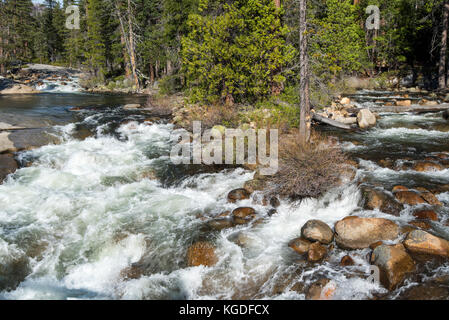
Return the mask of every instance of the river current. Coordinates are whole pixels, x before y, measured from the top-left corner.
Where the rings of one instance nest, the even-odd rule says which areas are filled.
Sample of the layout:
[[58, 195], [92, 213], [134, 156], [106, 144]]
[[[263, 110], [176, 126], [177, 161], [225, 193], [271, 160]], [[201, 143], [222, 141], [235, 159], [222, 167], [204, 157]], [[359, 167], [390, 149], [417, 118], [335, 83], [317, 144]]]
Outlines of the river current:
[[[349, 215], [384, 217], [403, 225], [414, 219], [408, 207], [397, 217], [380, 212], [362, 210], [359, 181], [390, 191], [394, 185], [420, 186], [432, 189], [449, 183], [449, 169], [426, 173], [406, 169], [394, 170], [380, 166], [377, 160], [389, 158], [394, 162], [411, 161], [449, 150], [449, 127], [439, 114], [384, 114], [376, 127], [368, 131], [347, 133], [321, 128], [339, 137], [345, 149], [359, 164], [355, 181], [330, 191], [320, 199], [306, 199], [299, 203], [282, 202], [275, 215], [269, 217], [267, 208], [250, 199], [233, 204], [226, 201], [227, 193], [251, 179], [255, 173], [241, 168], [231, 168], [216, 172], [203, 171], [185, 167], [175, 168], [169, 158], [175, 127], [163, 121], [145, 122], [144, 114], [122, 110], [119, 106], [133, 99], [129, 97], [110, 97], [87, 95], [42, 94], [29, 98], [16, 98], [1, 104], [0, 112], [36, 118], [47, 118], [60, 143], [18, 153], [17, 159], [24, 165], [0, 186], [0, 299], [304, 299], [306, 287], [323, 276], [335, 282], [335, 299], [404, 298], [409, 290], [448, 273], [449, 264], [427, 265], [421, 270], [419, 279], [408, 279], [400, 289], [389, 293], [379, 285], [369, 281], [368, 249], [350, 252], [356, 266], [342, 267], [339, 260], [348, 253], [336, 247], [329, 252], [329, 259], [319, 264], [309, 264], [288, 247], [288, 242], [299, 235], [302, 226], [310, 219], [319, 219], [332, 226], [339, 220]], [[208, 230], [204, 217], [212, 217], [241, 206], [252, 206], [264, 219], [263, 223], [245, 225], [219, 231]], [[187, 267], [186, 250], [193, 242], [205, 239], [215, 244], [219, 262], [213, 267]], [[433, 223], [442, 236], [448, 239], [449, 192], [442, 192], [436, 195], [444, 204], [439, 213], [441, 221]], [[68, 109], [74, 106], [95, 106], [75, 114]], [[449, 281], [440, 285], [444, 298], [449, 298]], [[87, 137], [78, 137], [81, 130], [90, 131]], [[362, 97], [370, 96], [369, 92], [361, 92]]]

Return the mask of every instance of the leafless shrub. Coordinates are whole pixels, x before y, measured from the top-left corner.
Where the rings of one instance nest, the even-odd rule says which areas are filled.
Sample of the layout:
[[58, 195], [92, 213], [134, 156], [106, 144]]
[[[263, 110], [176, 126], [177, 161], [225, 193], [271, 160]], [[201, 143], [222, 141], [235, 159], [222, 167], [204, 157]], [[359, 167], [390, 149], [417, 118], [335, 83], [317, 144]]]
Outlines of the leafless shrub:
[[280, 141], [279, 148], [279, 169], [276, 175], [270, 177], [270, 185], [269, 192], [270, 194], [293, 199], [300, 199], [306, 197], [319, 197], [331, 188], [338, 184], [346, 158], [338, 146], [329, 145], [329, 140], [313, 132], [311, 143], [305, 146], [300, 146], [296, 135], [288, 136]]
[[173, 112], [174, 108], [178, 106], [179, 104], [179, 99], [175, 96], [154, 96], [150, 95], [147, 100], [146, 105], [147, 108], [150, 108], [153, 115], [164, 117], [162, 116], [170, 116]]

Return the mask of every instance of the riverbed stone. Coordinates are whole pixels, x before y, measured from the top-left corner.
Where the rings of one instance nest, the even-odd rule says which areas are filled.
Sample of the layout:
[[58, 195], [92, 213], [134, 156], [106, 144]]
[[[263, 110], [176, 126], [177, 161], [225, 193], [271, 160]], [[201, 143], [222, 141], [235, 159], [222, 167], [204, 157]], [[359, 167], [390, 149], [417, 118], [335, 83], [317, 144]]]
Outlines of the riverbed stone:
[[353, 259], [349, 255], [345, 255], [341, 260], [340, 262], [340, 266], [353, 266], [355, 264]]
[[216, 264], [218, 260], [215, 252], [215, 248], [210, 242], [200, 241], [202, 242], [197, 242], [188, 248], [187, 257], [187, 263], [189, 267], [202, 265], [205, 266], [212, 266]]
[[375, 248], [371, 256], [371, 263], [379, 267], [380, 271], [380, 281], [387, 289], [392, 290], [396, 288], [405, 280], [406, 276], [415, 270], [415, 263], [407, 252], [402, 244], [398, 244], [396, 245], [382, 245]]
[[427, 202], [432, 205], [438, 206], [442, 206], [443, 204], [437, 199], [435, 195], [428, 190], [424, 188], [420, 187], [417, 187], [416, 190], [418, 190], [420, 192], [420, 196]]
[[376, 189], [368, 187], [362, 189], [364, 201], [364, 208], [368, 210], [379, 210], [382, 212], [397, 216], [399, 216], [400, 212], [404, 209], [403, 205], [397, 201], [390, 195], [386, 193]]
[[10, 154], [0, 154], [0, 185], [6, 177], [8, 175], [15, 172], [18, 168], [18, 165], [14, 158], [14, 156]]
[[435, 236], [425, 231], [421, 230], [414, 230], [408, 234], [406, 238], [403, 243], [406, 248], [412, 253], [443, 257], [448, 259], [449, 255], [449, 241]]
[[362, 249], [367, 248], [374, 242], [382, 240], [393, 240], [397, 238], [399, 234], [399, 228], [397, 224], [390, 220], [382, 218], [349, 217], [339, 221], [335, 225], [335, 238], [337, 245], [344, 249]]
[[327, 251], [326, 247], [325, 247], [318, 242], [315, 242], [311, 244], [307, 253], [307, 258], [309, 262], [316, 262], [320, 261], [326, 256], [327, 252]]
[[241, 207], [234, 209], [232, 212], [233, 219], [235, 224], [245, 224], [249, 222], [255, 218], [256, 216], [256, 212], [253, 208], [249, 207]]
[[288, 245], [291, 248], [296, 252], [301, 255], [302, 255], [308, 252], [310, 247], [312, 243], [309, 241], [300, 237], [301, 238], [297, 238], [290, 241]]
[[140, 104], [127, 104], [123, 106], [123, 109], [127, 110], [131, 110], [138, 109], [142, 107]]
[[324, 278], [321, 279], [313, 283], [308, 289], [306, 295], [306, 299], [309, 300], [326, 300], [331, 299], [335, 292], [337, 288], [336, 284], [332, 280]]
[[425, 161], [420, 161], [422, 162], [417, 162], [413, 167], [415, 171], [422, 172], [434, 172], [443, 170], [444, 168], [441, 164], [433, 162]]
[[331, 228], [324, 222], [319, 220], [309, 220], [304, 225], [301, 230], [302, 237], [312, 242], [317, 241], [324, 244], [328, 244], [332, 242], [333, 236], [333, 232]]
[[367, 109], [361, 109], [357, 115], [357, 120], [358, 124], [361, 129], [365, 129], [371, 127], [375, 125], [377, 120], [376, 119], [375, 115], [369, 110]]
[[395, 196], [397, 200], [403, 204], [412, 205], [416, 205], [426, 203], [426, 201], [418, 194], [412, 191], [400, 191], [395, 193]]
[[418, 219], [423, 219], [427, 220], [438, 221], [438, 215], [435, 211], [431, 210], [420, 210], [413, 213], [413, 215]]
[[215, 230], [220, 231], [224, 229], [232, 228], [234, 225], [232, 220], [228, 218], [224, 217], [225, 218], [219, 218], [213, 219], [207, 222], [207, 224], [210, 228]]
[[248, 199], [250, 198], [250, 194], [247, 190], [243, 188], [238, 188], [240, 189], [235, 189], [229, 192], [227, 196], [228, 201], [232, 203], [234, 203], [241, 200]]

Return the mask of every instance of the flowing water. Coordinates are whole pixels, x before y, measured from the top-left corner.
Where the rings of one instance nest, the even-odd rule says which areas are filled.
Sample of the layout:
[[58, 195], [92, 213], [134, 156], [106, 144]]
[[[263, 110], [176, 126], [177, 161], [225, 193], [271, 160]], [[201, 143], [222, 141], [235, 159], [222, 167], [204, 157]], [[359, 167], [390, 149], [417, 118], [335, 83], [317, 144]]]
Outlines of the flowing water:
[[[0, 187], [0, 298], [7, 299], [304, 299], [307, 287], [321, 277], [331, 278], [337, 287], [333, 299], [403, 298], [407, 290], [423, 282], [430, 282], [449, 271], [449, 264], [427, 265], [421, 270], [419, 279], [409, 278], [404, 287], [389, 293], [380, 286], [369, 281], [368, 249], [350, 252], [357, 265], [350, 267], [339, 267], [340, 258], [349, 253], [336, 248], [332, 249], [327, 260], [319, 264], [310, 264], [287, 247], [288, 242], [299, 235], [302, 226], [310, 219], [320, 219], [332, 226], [339, 220], [349, 215], [386, 217], [404, 225], [413, 219], [408, 207], [397, 217], [360, 208], [361, 194], [356, 182], [334, 189], [319, 200], [308, 199], [298, 203], [282, 202], [275, 215], [268, 217], [268, 208], [251, 199], [232, 204], [225, 199], [229, 191], [243, 186], [255, 173], [241, 168], [230, 168], [219, 171], [173, 166], [168, 156], [173, 140], [174, 127], [162, 121], [148, 123], [144, 114], [122, 110], [119, 106], [131, 98], [84, 95], [42, 94], [27, 98], [0, 98], [0, 110], [17, 116], [44, 117], [51, 120], [52, 128], [61, 143], [19, 153], [18, 160], [27, 165], [8, 177]], [[449, 151], [449, 125], [438, 115], [384, 114], [377, 127], [363, 133], [349, 133], [323, 129], [339, 137], [348, 153], [360, 163], [356, 180], [390, 190], [392, 186], [400, 184], [433, 188], [449, 183], [449, 169], [434, 173], [419, 173], [412, 170], [393, 170], [379, 166], [377, 160], [389, 158], [394, 162], [422, 159], [436, 152]], [[207, 228], [204, 217], [213, 217], [240, 206], [253, 206], [264, 220], [260, 223], [214, 231]], [[197, 240], [207, 240], [214, 243], [219, 261], [214, 267], [187, 267], [186, 262], [187, 248]], [[440, 212], [441, 222], [435, 224], [435, 229], [448, 239], [446, 223], [449, 213], [449, 192], [437, 195], [445, 205]], [[68, 111], [70, 106], [95, 106], [74, 114]], [[88, 130], [89, 134], [79, 138], [79, 130]], [[359, 103], [373, 103], [368, 99]]]

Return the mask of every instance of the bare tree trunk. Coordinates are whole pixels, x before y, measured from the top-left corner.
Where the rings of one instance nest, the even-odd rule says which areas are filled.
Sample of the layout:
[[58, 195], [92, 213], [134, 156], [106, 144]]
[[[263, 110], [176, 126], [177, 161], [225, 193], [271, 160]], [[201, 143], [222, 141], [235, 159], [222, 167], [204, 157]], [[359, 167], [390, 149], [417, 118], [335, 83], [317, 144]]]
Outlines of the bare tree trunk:
[[307, 27], [307, 19], [306, 15], [307, 11], [307, 5], [306, 0], [300, 0], [300, 16], [299, 18], [300, 28], [300, 87], [299, 91], [300, 97], [300, 115], [299, 138], [299, 142], [303, 145], [307, 143], [310, 137], [310, 129], [311, 125], [310, 112], [309, 89], [309, 65], [307, 47], [308, 49], [307, 33], [306, 35]]
[[128, 0], [128, 6], [127, 10], [128, 14], [129, 36], [129, 53], [130, 57], [131, 69], [134, 80], [135, 85], [138, 90], [139, 88], [139, 82], [137, 72], [136, 60], [135, 43], [133, 30], [132, 21], [132, 19], [131, 0]]
[[275, 3], [276, 8], [280, 8], [281, 4], [281, 0], [274, 0], [274, 5]]
[[129, 59], [127, 52], [127, 47], [125, 39], [125, 36], [122, 32], [120, 38], [123, 48], [123, 53], [125, 68], [125, 77], [128, 78], [130, 77], [131, 73]]
[[155, 80], [155, 75], [154, 68], [152, 63], [151, 62], [149, 66], [150, 76], [150, 83], [153, 84]]
[[443, 6], [443, 28], [441, 36], [440, 60], [439, 67], [439, 88], [443, 90], [446, 86], [446, 64], [447, 46], [448, 26], [449, 8], [449, 4], [447, 0], [445, 0]]

